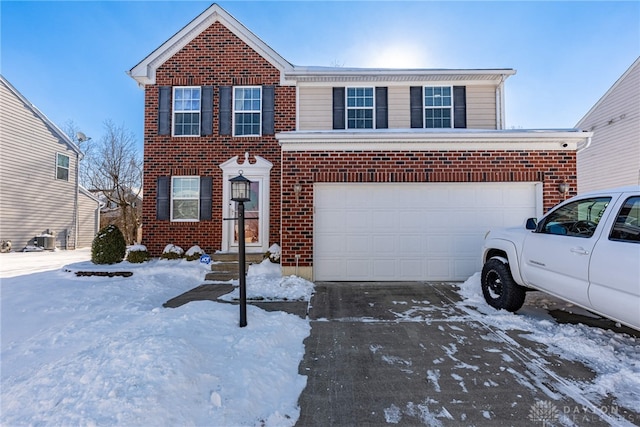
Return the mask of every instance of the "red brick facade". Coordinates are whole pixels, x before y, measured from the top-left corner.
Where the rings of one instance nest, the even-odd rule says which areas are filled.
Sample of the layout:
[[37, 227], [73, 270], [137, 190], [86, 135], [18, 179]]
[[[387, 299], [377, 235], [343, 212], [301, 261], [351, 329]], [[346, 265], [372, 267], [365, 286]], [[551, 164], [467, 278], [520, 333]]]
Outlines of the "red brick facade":
[[[293, 254], [300, 254], [299, 266], [313, 266], [313, 183], [342, 182], [534, 182], [543, 182], [543, 195], [545, 211], [563, 200], [563, 196], [557, 189], [560, 182], [566, 181], [572, 189], [576, 189], [576, 155], [574, 151], [440, 151], [418, 152], [366, 152], [362, 151], [326, 152], [286, 152], [282, 154], [283, 173], [282, 180], [283, 195], [282, 206], [282, 266], [294, 266], [296, 262]], [[302, 191], [298, 199], [293, 192], [293, 185], [298, 182], [302, 184]]]
[[[248, 137], [219, 136], [219, 87], [226, 85], [275, 85], [275, 132], [295, 130], [295, 87], [279, 86], [280, 72], [221, 24], [216, 22], [163, 64], [156, 72], [156, 84], [145, 86], [144, 198], [143, 207], [143, 241], [152, 255], [158, 256], [167, 244], [172, 243], [187, 249], [197, 244], [209, 254], [221, 248], [222, 228], [222, 186], [229, 183], [222, 183], [222, 172], [218, 165], [235, 156], [243, 160], [245, 152], [263, 157], [274, 165], [271, 172], [270, 241], [275, 243], [280, 241], [280, 148], [274, 136]], [[158, 134], [158, 101], [159, 87], [177, 85], [214, 86], [213, 135], [197, 137], [176, 137]], [[213, 177], [213, 204], [212, 220], [193, 222], [156, 221], [156, 183], [158, 176], [193, 175]]]
[[[223, 224], [222, 189], [226, 186], [219, 165], [237, 155], [242, 160], [246, 152], [263, 157], [273, 164], [270, 177], [269, 244], [278, 243], [282, 248], [282, 267], [313, 267], [314, 183], [355, 182], [543, 182], [543, 207], [545, 211], [565, 198], [558, 191], [558, 184], [565, 181], [573, 191], [576, 187], [576, 153], [572, 150], [501, 150], [381, 151], [349, 150], [349, 142], [344, 142], [346, 150], [342, 151], [296, 151], [282, 150], [275, 136], [279, 133], [296, 131], [296, 86], [280, 86], [285, 72], [271, 63], [259, 51], [265, 47], [252, 48], [217, 20], [158, 67], [153, 77], [145, 71], [133, 77], [145, 83], [145, 140], [144, 163], [143, 242], [155, 257], [169, 242], [187, 248], [197, 244], [210, 254], [222, 248]], [[275, 135], [257, 137], [220, 136], [220, 87], [225, 86], [241, 86], [267, 85], [275, 87]], [[198, 137], [175, 137], [159, 134], [159, 88], [165, 86], [213, 86], [213, 135]], [[212, 219], [195, 222], [177, 222], [156, 219], [156, 183], [158, 178], [178, 175], [203, 176], [213, 178]], [[135, 68], [137, 74], [151, 65], [144, 61]], [[302, 194], [294, 195], [294, 184], [302, 184]], [[278, 63], [285, 68], [291, 64]], [[154, 53], [155, 60], [163, 59]]]

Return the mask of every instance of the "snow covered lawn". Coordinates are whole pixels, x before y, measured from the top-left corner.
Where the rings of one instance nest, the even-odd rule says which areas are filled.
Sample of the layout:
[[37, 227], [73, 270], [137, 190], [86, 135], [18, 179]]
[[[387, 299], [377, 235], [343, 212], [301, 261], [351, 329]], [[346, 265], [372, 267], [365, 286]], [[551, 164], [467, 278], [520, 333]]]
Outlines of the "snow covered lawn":
[[[108, 271], [133, 271], [132, 277], [76, 277], [75, 271], [105, 270], [104, 266], [92, 265], [89, 250], [38, 253], [11, 253], [1, 255], [1, 408], [0, 425], [255, 425], [278, 426], [293, 425], [299, 416], [298, 397], [306, 385], [306, 377], [298, 375], [298, 366], [304, 354], [303, 341], [310, 333], [309, 321], [281, 312], [267, 312], [252, 306], [247, 307], [248, 326], [240, 329], [238, 305], [207, 301], [193, 302], [175, 309], [161, 308], [164, 302], [201, 284], [209, 266], [198, 262], [155, 260], [142, 264], [122, 263], [108, 267]], [[253, 282], [272, 299], [277, 298], [280, 289], [288, 299], [310, 298], [313, 284], [298, 278], [282, 278], [266, 265], [251, 273], [246, 281], [249, 290]]]

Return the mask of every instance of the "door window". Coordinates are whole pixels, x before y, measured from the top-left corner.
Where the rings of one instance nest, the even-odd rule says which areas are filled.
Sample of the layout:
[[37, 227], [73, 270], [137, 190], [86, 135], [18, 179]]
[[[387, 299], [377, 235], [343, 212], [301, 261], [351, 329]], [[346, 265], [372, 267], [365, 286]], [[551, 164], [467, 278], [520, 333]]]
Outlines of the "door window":
[[546, 234], [562, 235], [585, 238], [591, 237], [594, 233], [601, 218], [611, 199], [610, 197], [599, 197], [580, 200], [565, 205], [557, 209], [544, 218], [544, 219], [538, 226], [536, 232]]
[[628, 198], [618, 214], [610, 235], [610, 240], [624, 241], [627, 242], [640, 243], [640, 198], [639, 196]]
[[[245, 212], [245, 243], [252, 244], [260, 243], [260, 182], [254, 180], [250, 185], [250, 201], [244, 202]], [[234, 230], [234, 244], [238, 243], [238, 228], [237, 221]], [[237, 211], [237, 204], [236, 206], [236, 213]]]

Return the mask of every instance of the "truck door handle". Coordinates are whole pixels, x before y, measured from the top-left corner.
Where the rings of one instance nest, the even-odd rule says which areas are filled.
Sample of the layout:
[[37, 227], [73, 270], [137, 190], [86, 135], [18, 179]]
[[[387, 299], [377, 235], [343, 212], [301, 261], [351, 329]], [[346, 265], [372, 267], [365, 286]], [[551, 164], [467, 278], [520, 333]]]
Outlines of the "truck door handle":
[[571, 252], [580, 255], [589, 255], [589, 251], [588, 251], [581, 247], [575, 247], [570, 249]]

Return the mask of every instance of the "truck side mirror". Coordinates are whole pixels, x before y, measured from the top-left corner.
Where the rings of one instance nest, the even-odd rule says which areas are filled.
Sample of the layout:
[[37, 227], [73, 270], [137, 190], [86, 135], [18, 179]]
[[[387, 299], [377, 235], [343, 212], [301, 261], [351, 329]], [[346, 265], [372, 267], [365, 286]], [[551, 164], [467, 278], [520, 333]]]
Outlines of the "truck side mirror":
[[537, 227], [537, 219], [535, 218], [528, 218], [525, 226], [527, 230], [535, 230]]

